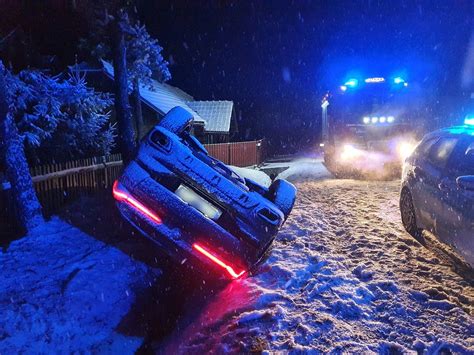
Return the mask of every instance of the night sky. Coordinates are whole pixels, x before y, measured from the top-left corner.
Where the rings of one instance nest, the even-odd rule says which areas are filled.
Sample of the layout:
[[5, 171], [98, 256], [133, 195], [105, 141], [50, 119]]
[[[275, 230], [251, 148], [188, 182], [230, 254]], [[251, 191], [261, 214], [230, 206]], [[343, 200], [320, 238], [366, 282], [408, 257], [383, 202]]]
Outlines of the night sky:
[[[151, 33], [158, 38], [171, 65], [172, 79], [170, 83], [181, 88], [199, 100], [214, 99], [234, 100], [239, 121], [240, 139], [270, 137], [274, 148], [283, 153], [303, 149], [314, 144], [319, 135], [320, 101], [326, 91], [338, 87], [350, 70], [368, 76], [389, 75], [395, 71], [404, 73], [410, 81], [420, 83], [439, 106], [431, 108], [441, 116], [458, 104], [455, 99], [467, 88], [461, 88], [460, 79], [470, 37], [474, 30], [474, 0], [416, 1], [223, 1], [139, 1], [139, 15]], [[77, 51], [77, 39], [87, 33], [86, 21], [78, 14], [41, 10], [40, 4], [28, 6], [31, 11], [4, 16], [0, 29], [2, 34], [18, 23], [34, 38], [43, 53], [54, 52], [63, 64], [73, 64]]]
[[294, 1], [212, 2], [190, 1], [173, 5], [165, 1], [149, 2], [144, 13], [144, 19], [151, 32], [159, 38], [172, 63], [173, 83], [200, 99], [234, 99], [239, 116], [242, 138], [273, 137], [283, 152], [299, 148], [305, 143], [312, 144], [319, 130], [320, 100], [326, 91], [339, 86], [349, 71], [356, 70], [366, 76], [388, 75], [395, 71], [404, 73], [412, 81], [418, 82], [429, 90], [430, 95], [447, 96], [457, 95], [461, 90], [459, 79], [473, 26], [473, 1]]

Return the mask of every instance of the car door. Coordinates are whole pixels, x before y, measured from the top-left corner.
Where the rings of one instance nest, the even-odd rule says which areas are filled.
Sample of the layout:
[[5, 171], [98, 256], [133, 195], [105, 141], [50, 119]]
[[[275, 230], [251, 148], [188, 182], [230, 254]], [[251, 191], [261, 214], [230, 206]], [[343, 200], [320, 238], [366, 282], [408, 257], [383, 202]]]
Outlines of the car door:
[[431, 218], [429, 216], [430, 214], [429, 207], [426, 203], [426, 182], [425, 171], [430, 169], [426, 167], [429, 165], [428, 158], [429, 153], [433, 145], [439, 140], [439, 136], [435, 136], [424, 140], [418, 145], [409, 164], [405, 164], [405, 173], [409, 183], [419, 227], [427, 229], [429, 228]]
[[445, 192], [440, 190], [440, 183], [446, 180], [448, 175], [446, 169], [449, 158], [455, 147], [459, 138], [452, 136], [440, 137], [429, 149], [426, 158], [420, 160], [416, 165], [414, 173], [417, 178], [419, 187], [418, 192], [419, 217], [422, 225], [427, 229], [436, 233], [443, 225], [439, 221], [444, 211], [442, 200], [442, 196]]
[[439, 187], [442, 192], [443, 214], [438, 218], [439, 235], [440, 239], [452, 245], [463, 255], [469, 260], [474, 261], [474, 190], [468, 189], [457, 183], [459, 177], [464, 176], [474, 176], [474, 137], [468, 137], [461, 140], [457, 145], [449, 159], [447, 169], [448, 175]]

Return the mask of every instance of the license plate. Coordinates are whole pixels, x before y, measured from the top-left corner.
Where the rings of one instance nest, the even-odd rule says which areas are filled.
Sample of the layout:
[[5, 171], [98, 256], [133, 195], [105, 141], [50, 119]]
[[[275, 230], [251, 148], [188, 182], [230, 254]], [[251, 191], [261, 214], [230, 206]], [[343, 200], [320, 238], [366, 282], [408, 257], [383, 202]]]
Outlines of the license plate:
[[213, 220], [217, 220], [221, 216], [222, 212], [221, 210], [203, 198], [190, 188], [184, 185], [180, 185], [176, 190], [175, 193], [180, 199], [189, 205], [193, 207], [199, 211], [205, 216]]

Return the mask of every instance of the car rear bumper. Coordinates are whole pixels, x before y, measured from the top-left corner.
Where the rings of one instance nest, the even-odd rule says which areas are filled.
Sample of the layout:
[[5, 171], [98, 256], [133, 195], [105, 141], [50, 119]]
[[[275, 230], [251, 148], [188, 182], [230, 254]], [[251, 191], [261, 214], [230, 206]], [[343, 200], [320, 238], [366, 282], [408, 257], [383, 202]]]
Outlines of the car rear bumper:
[[208, 218], [196, 209], [187, 204], [171, 191], [150, 177], [145, 177], [131, 189], [127, 189], [120, 179], [114, 186], [114, 195], [119, 210], [123, 217], [144, 235], [158, 244], [169, 255], [179, 263], [189, 262], [198, 263], [207, 270], [211, 270], [233, 279], [240, 277], [247, 271], [257, 264], [270, 246], [277, 232], [270, 234], [266, 237], [266, 242], [258, 246], [251, 242], [237, 237], [220, 226], [214, 221]]

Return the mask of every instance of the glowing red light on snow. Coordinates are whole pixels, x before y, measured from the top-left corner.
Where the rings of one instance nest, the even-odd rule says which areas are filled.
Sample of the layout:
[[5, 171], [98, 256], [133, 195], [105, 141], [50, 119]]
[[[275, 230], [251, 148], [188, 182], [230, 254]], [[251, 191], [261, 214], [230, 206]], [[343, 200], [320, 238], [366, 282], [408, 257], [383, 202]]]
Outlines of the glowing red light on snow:
[[233, 267], [229, 265], [224, 261], [222, 260], [212, 253], [205, 249], [203, 247], [196, 243], [194, 243], [192, 247], [221, 267], [226, 270], [231, 277], [231, 278], [236, 279], [243, 275], [245, 273], [245, 269], [239, 272], [234, 271]]
[[118, 188], [118, 181], [115, 181], [113, 187], [113, 194], [114, 198], [118, 201], [123, 201], [127, 203], [144, 214], [155, 222], [158, 223], [162, 223], [161, 218], [127, 193], [122, 191]]

